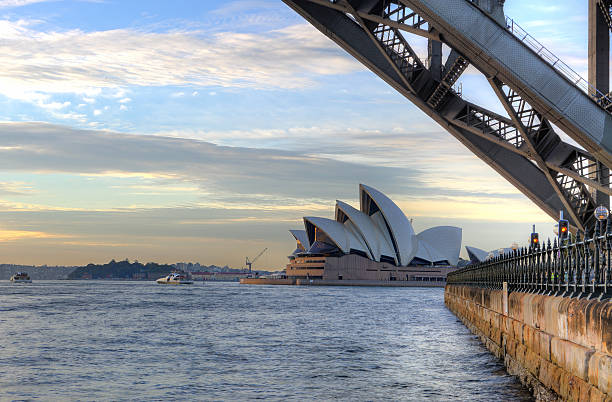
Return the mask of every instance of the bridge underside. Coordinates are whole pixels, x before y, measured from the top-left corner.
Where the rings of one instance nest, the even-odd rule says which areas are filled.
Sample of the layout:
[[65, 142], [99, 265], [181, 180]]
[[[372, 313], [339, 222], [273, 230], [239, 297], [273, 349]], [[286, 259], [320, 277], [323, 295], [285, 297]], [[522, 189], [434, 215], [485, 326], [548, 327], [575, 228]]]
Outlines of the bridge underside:
[[[282, 0], [308, 21], [436, 121], [470, 150], [504, 177], [555, 220], [562, 209], [575, 229], [584, 230], [594, 227], [593, 211], [599, 203], [608, 204], [611, 194], [609, 168], [612, 164], [612, 116], [607, 109], [612, 106], [611, 97], [581, 86], [585, 82], [575, 81], [558, 69], [561, 64], [549, 62], [548, 53], [535, 51], [504, 24], [503, 12], [495, 14], [468, 0]], [[502, 115], [465, 100], [454, 85], [470, 64], [485, 76], [507, 113]], [[428, 39], [428, 59], [422, 61], [409, 44], [416, 36]], [[557, 126], [584, 148], [580, 148], [563, 141], [556, 132]], [[448, 52], [442, 52], [442, 43], [448, 48]]]

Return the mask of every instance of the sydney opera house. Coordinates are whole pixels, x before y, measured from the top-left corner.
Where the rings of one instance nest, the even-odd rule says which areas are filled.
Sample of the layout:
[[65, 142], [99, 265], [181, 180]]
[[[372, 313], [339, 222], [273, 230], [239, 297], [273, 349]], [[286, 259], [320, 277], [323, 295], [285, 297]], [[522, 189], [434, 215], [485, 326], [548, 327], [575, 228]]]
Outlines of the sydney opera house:
[[337, 201], [335, 208], [335, 219], [316, 217], [304, 217], [304, 230], [290, 230], [297, 243], [297, 248], [290, 256], [286, 271], [287, 278], [298, 279], [389, 281], [430, 281], [444, 282], [447, 273], [455, 268], [458, 262], [462, 239], [462, 228], [447, 226], [433, 227], [416, 234], [410, 221], [398, 206], [389, 198], [378, 190], [362, 184], [359, 188], [360, 209], [355, 208], [342, 201]]

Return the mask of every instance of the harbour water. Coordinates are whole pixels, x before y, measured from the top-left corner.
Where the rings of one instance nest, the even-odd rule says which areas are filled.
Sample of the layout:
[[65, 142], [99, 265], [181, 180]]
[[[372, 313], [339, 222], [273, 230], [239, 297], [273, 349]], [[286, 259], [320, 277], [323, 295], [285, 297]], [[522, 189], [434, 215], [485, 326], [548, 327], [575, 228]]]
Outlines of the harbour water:
[[149, 282], [73, 281], [38, 281], [29, 285], [14, 285], [2, 280], [0, 290], [0, 400], [42, 399], [47, 400], [149, 400], [153, 399], [208, 400], [332, 400], [530, 400], [530, 395], [444, 306], [442, 288], [404, 288], [253, 286], [230, 283], [197, 283], [191, 286], [164, 286]]

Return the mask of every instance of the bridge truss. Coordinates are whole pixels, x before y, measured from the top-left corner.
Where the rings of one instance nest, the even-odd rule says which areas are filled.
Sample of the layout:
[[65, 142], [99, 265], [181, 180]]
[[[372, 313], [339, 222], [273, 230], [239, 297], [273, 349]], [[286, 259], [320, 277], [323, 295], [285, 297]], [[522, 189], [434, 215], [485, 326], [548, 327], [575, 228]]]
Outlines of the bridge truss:
[[[612, 97], [595, 89], [510, 20], [499, 21], [478, 5], [475, 0], [282, 0], [308, 21], [427, 114], [480, 158], [510, 182], [555, 220], [562, 209], [575, 229], [584, 230], [594, 226], [593, 210], [601, 203], [609, 205], [612, 158]], [[506, 111], [506, 117], [464, 99], [454, 85], [470, 65], [484, 75]], [[428, 60], [421, 60], [411, 45], [416, 36], [428, 39]], [[606, 11], [607, 22], [611, 28], [610, 0], [598, 0], [597, 7]], [[560, 128], [583, 148], [576, 147], [562, 140], [555, 128]], [[443, 60], [442, 43], [449, 48], [448, 56]]]

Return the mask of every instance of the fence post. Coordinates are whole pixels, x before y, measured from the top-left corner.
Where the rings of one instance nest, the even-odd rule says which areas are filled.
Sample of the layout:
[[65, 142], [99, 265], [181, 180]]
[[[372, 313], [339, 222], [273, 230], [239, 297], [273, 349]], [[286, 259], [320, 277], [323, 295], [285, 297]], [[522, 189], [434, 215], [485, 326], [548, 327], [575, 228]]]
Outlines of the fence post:
[[504, 315], [508, 316], [508, 282], [504, 281], [502, 285], [503, 297], [503, 311]]

